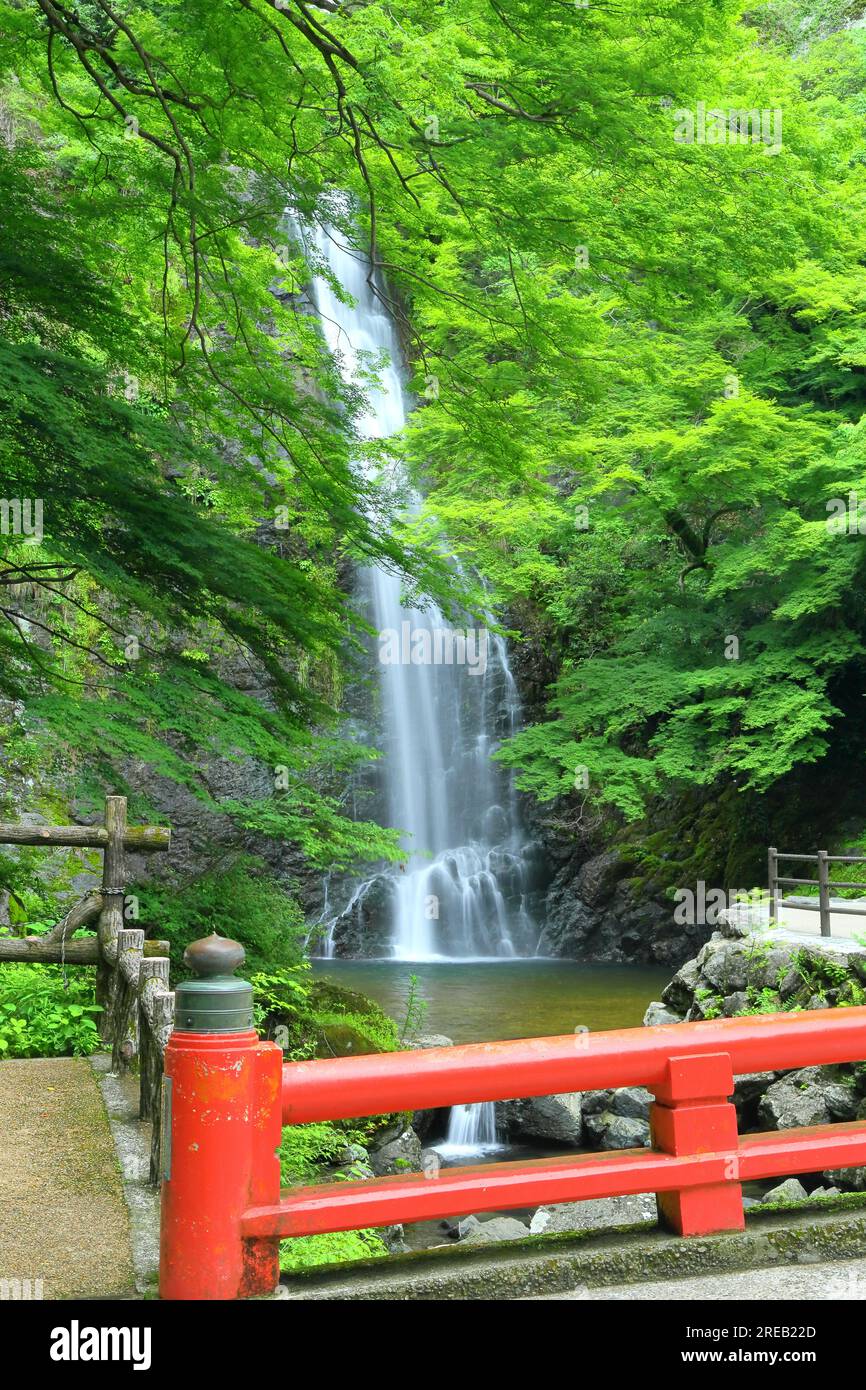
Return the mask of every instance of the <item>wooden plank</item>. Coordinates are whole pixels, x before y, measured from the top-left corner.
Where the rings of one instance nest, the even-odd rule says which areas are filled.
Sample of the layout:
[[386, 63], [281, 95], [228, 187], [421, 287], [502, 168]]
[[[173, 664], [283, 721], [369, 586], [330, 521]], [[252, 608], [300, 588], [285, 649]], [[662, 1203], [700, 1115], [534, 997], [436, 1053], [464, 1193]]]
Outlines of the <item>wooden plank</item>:
[[[0, 823], [0, 843], [33, 846], [105, 849], [109, 843], [109, 831], [103, 826], [25, 826]], [[170, 848], [171, 832], [170, 827], [154, 826], [139, 826], [125, 828], [122, 847], [131, 852], [143, 852], [166, 851]]]
[[[100, 948], [96, 935], [63, 942], [57, 940], [49, 942], [39, 937], [13, 938], [0, 938], [0, 962], [7, 961], [25, 963], [84, 965], [97, 965], [100, 959]], [[144, 958], [168, 956], [169, 943], [158, 940], [144, 940], [143, 953]]]

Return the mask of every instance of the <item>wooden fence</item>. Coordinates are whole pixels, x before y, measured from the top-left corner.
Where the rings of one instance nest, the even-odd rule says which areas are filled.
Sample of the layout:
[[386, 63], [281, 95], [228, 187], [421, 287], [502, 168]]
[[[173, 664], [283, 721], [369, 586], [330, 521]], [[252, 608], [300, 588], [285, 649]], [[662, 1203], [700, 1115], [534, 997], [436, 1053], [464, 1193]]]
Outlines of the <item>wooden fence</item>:
[[[778, 922], [780, 908], [786, 906], [800, 910], [819, 912], [820, 934], [827, 937], [831, 936], [831, 911], [843, 915], [854, 915], [866, 917], [866, 905], [840, 904], [831, 905], [830, 889], [860, 889], [866, 898], [866, 882], [830, 881], [829, 868], [830, 863], [866, 863], [866, 856], [831, 855], [824, 849], [811, 854], [781, 853], [774, 847], [768, 849], [768, 874], [772, 916]], [[817, 878], [780, 877], [778, 871], [779, 861], [812, 862], [817, 863]], [[818, 887], [818, 900], [812, 903], [799, 899], [782, 898], [779, 887], [784, 886]]]
[[[103, 853], [102, 887], [86, 894], [47, 935], [20, 937], [0, 936], [0, 962], [9, 961], [97, 966], [97, 1001], [102, 1007], [99, 1022], [101, 1037], [111, 1049], [113, 1071], [123, 1071], [138, 1057], [140, 1074], [140, 1117], [153, 1123], [150, 1172], [151, 1183], [158, 1182], [161, 1117], [160, 1096], [164, 1054], [174, 1017], [174, 994], [169, 987], [169, 942], [146, 940], [144, 930], [126, 926], [126, 852], [168, 851], [172, 832], [165, 826], [128, 827], [126, 797], [106, 797], [104, 825], [47, 827], [0, 824], [0, 844], [101, 849]], [[95, 923], [95, 936], [71, 940], [75, 930]]]

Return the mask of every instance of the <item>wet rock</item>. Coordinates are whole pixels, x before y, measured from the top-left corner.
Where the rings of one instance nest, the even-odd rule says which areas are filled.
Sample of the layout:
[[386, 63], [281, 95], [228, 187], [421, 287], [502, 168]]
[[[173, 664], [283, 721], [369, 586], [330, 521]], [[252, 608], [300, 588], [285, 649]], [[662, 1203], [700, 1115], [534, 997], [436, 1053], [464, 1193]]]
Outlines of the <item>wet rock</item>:
[[822, 1076], [821, 1068], [811, 1067], [789, 1074], [771, 1085], [762, 1097], [758, 1107], [758, 1120], [766, 1129], [784, 1129], [828, 1123], [832, 1117], [828, 1102], [827, 1092], [832, 1084]]
[[803, 1185], [796, 1178], [790, 1177], [766, 1193], [761, 1199], [761, 1204], [776, 1203], [786, 1203], [803, 1201], [807, 1199], [809, 1195]]
[[625, 866], [618, 851], [614, 850], [597, 855], [584, 863], [578, 873], [575, 886], [578, 897], [589, 906], [595, 908], [610, 899], [619, 880], [625, 871]]
[[365, 958], [387, 955], [390, 949], [391, 929], [396, 905], [397, 885], [393, 877], [386, 874], [379, 874], [358, 888], [350, 903], [336, 919], [333, 930], [334, 953], [339, 957]]
[[454, 1045], [453, 1040], [445, 1035], [429, 1033], [430, 1034], [419, 1034], [414, 1039], [407, 1042], [406, 1046], [410, 1049], [416, 1049], [421, 1050], [430, 1048], [449, 1047]]
[[621, 1116], [607, 1110], [595, 1115], [587, 1116], [584, 1123], [585, 1136], [595, 1149], [612, 1150], [646, 1147], [650, 1145], [650, 1127], [648, 1121], [635, 1117]]
[[861, 1192], [866, 1191], [866, 1167], [856, 1167], [844, 1169], [825, 1170], [822, 1175], [827, 1182], [844, 1192], [850, 1191]]
[[530, 1224], [530, 1232], [534, 1234], [601, 1229], [639, 1223], [657, 1223], [656, 1201], [653, 1194], [638, 1194], [540, 1207], [533, 1215]]
[[660, 1001], [652, 1001], [646, 1010], [643, 1021], [645, 1027], [682, 1022], [684, 1016]]
[[582, 1141], [582, 1096], [579, 1092], [543, 1097], [534, 1097], [500, 1103], [497, 1107], [497, 1126], [510, 1135], [533, 1139], [549, 1140], [578, 1147]]
[[684, 1015], [690, 1008], [694, 1000], [695, 990], [700, 987], [701, 975], [697, 960], [692, 959], [686, 962], [677, 972], [662, 992], [661, 999], [664, 1004]]
[[375, 1147], [371, 1147], [369, 1154], [370, 1166], [376, 1176], [412, 1171], [420, 1171], [422, 1166], [422, 1147], [418, 1136], [412, 1128], [407, 1128], [396, 1136]]
[[458, 1237], [461, 1243], [472, 1244], [480, 1244], [495, 1243], [499, 1241], [523, 1238], [531, 1233], [525, 1224], [514, 1218], [502, 1216], [494, 1217], [488, 1220], [481, 1220], [473, 1214], [458, 1222]]

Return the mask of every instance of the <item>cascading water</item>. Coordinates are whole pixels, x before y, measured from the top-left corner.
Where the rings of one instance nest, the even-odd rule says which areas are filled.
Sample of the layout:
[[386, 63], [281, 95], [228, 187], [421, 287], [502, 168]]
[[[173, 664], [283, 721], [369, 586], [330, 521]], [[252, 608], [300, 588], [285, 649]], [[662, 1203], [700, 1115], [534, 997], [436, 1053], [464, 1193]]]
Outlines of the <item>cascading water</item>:
[[[359, 575], [359, 598], [379, 638], [382, 758], [379, 765], [388, 823], [405, 833], [406, 862], [356, 886], [344, 910], [326, 922], [325, 953], [340, 953], [341, 932], [353, 935], [356, 954], [361, 920], [368, 924], [373, 914], [386, 919], [381, 936], [393, 957], [412, 961], [533, 955], [539, 938], [528, 908], [533, 876], [533, 848], [521, 828], [511, 777], [490, 759], [498, 741], [518, 728], [521, 710], [504, 640], [488, 631], [452, 630], [435, 605], [423, 610], [401, 605], [401, 579], [383, 568], [369, 566]], [[314, 234], [318, 251], [354, 303], [341, 303], [327, 279], [316, 279], [314, 297], [324, 336], [346, 380], [360, 379], [365, 362], [386, 360], [376, 388], [367, 387], [368, 410], [358, 427], [367, 438], [385, 438], [402, 430], [405, 414], [400, 348], [394, 326], [368, 282], [369, 267], [361, 254], [328, 228]]]
[[447, 1133], [444, 1142], [434, 1145], [436, 1151], [445, 1159], [456, 1158], [494, 1151], [505, 1146], [498, 1142], [495, 1103], [488, 1102], [478, 1104], [458, 1105], [451, 1108]]

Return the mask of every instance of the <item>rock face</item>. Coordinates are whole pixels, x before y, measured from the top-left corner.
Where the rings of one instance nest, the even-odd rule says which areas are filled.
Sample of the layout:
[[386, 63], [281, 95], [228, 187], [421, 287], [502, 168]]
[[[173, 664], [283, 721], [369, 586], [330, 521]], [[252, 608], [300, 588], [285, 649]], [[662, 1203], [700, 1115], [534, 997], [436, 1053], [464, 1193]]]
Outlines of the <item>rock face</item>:
[[570, 1093], [561, 1095], [529, 1098], [499, 1103], [497, 1107], [497, 1127], [510, 1136], [527, 1139], [548, 1140], [576, 1147], [581, 1144], [583, 1135], [581, 1093]]
[[675, 923], [672, 902], [648, 895], [645, 888], [634, 885], [629, 878], [630, 866], [618, 850], [609, 850], [577, 863], [571, 856], [558, 868], [548, 889], [543, 915], [545, 925], [539, 951], [565, 957], [603, 962], [655, 963], [675, 966], [694, 951], [695, 944], [706, 936], [708, 928]]
[[333, 928], [334, 954], [339, 957], [361, 958], [387, 956], [390, 950], [390, 934], [397, 888], [393, 878], [385, 874], [380, 874], [358, 887], [349, 904], [337, 918]]

